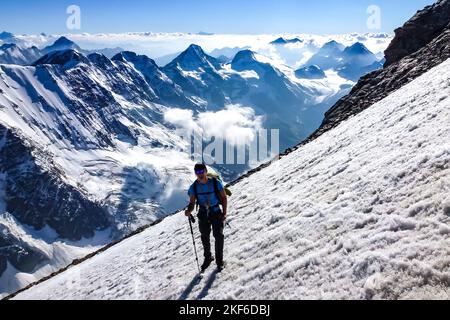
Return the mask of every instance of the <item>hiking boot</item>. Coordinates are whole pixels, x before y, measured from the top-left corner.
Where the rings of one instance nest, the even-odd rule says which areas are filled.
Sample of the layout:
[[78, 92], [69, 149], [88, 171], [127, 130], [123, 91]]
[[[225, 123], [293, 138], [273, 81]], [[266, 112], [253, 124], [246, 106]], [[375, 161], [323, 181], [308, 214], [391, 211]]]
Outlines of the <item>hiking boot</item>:
[[204, 272], [211, 264], [215, 259], [213, 258], [215, 257], [210, 257], [209, 259], [205, 259], [204, 262], [201, 267], [201, 272]]
[[225, 263], [223, 262], [219, 263], [217, 263], [217, 270], [219, 273], [222, 272], [225, 267]]

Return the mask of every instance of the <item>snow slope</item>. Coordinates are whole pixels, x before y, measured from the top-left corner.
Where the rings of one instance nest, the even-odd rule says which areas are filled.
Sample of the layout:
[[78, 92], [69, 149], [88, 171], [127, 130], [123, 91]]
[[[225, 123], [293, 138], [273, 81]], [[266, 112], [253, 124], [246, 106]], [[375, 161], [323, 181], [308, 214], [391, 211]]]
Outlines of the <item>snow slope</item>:
[[18, 299], [300, 299], [363, 299], [450, 298], [450, 126], [450, 59], [368, 109], [272, 165], [234, 186], [230, 206], [230, 228], [226, 228], [226, 253], [228, 268], [220, 275], [211, 269], [201, 283], [195, 283], [196, 268], [187, 220], [181, 213], [166, 219], [160, 224], [69, 270], [17, 296]]

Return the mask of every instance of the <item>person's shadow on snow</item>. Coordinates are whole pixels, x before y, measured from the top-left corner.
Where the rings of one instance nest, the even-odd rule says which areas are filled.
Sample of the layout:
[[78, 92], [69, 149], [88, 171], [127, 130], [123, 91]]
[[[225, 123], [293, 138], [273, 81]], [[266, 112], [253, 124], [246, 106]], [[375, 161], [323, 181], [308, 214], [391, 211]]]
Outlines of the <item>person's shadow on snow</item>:
[[[196, 300], [200, 300], [207, 296], [208, 292], [215, 280], [217, 276], [217, 270], [215, 270], [209, 277], [205, 284], [204, 288], [202, 290], [198, 295], [196, 299]], [[198, 276], [195, 276], [187, 287], [183, 292], [178, 299], [179, 300], [187, 300], [189, 296], [195, 287], [199, 284], [200, 284], [201, 280]]]
[[180, 296], [178, 299], [179, 300], [187, 300], [187, 299], [189, 295], [192, 291], [194, 287], [200, 283], [200, 278], [196, 275], [192, 280], [188, 286]]
[[218, 272], [216, 269], [209, 277], [204, 287], [197, 297], [196, 300], [201, 300], [206, 297], [209, 291], [217, 277]]

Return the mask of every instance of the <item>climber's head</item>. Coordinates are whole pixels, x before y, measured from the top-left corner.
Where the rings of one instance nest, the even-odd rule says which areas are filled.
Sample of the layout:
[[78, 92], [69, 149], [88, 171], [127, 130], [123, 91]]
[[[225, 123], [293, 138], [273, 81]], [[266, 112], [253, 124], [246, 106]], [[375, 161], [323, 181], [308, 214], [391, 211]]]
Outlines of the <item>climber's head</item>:
[[196, 164], [194, 170], [198, 180], [200, 181], [204, 181], [207, 176], [207, 172], [208, 174], [207, 168], [205, 164]]

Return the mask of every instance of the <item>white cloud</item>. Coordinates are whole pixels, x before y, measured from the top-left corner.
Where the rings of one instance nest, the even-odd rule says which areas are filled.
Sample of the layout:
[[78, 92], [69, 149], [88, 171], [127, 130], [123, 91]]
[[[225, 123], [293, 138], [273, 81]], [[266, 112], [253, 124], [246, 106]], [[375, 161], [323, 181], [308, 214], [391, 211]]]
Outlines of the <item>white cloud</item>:
[[196, 123], [193, 118], [193, 110], [189, 110], [174, 108], [172, 108], [167, 110], [164, 114], [164, 120], [178, 128], [183, 129], [189, 131], [201, 131], [201, 129]]
[[199, 114], [198, 118], [198, 122], [206, 137], [221, 137], [230, 142], [238, 144], [241, 142], [249, 141], [253, 141], [255, 137], [255, 131], [262, 128], [263, 118], [264, 117], [256, 116], [253, 109], [236, 105], [229, 105], [223, 110], [216, 112], [207, 112]]
[[223, 139], [230, 143], [234, 143], [238, 145], [245, 144], [254, 141], [257, 130], [263, 129], [263, 124], [264, 118], [261, 116], [256, 116], [254, 110], [250, 108], [237, 105], [228, 105], [225, 109], [215, 112], [204, 112], [194, 116], [192, 110], [172, 109], [168, 109], [165, 113], [164, 117], [167, 122], [172, 124], [179, 129], [191, 132], [194, 130], [198, 133], [203, 135], [207, 139], [214, 137]]

